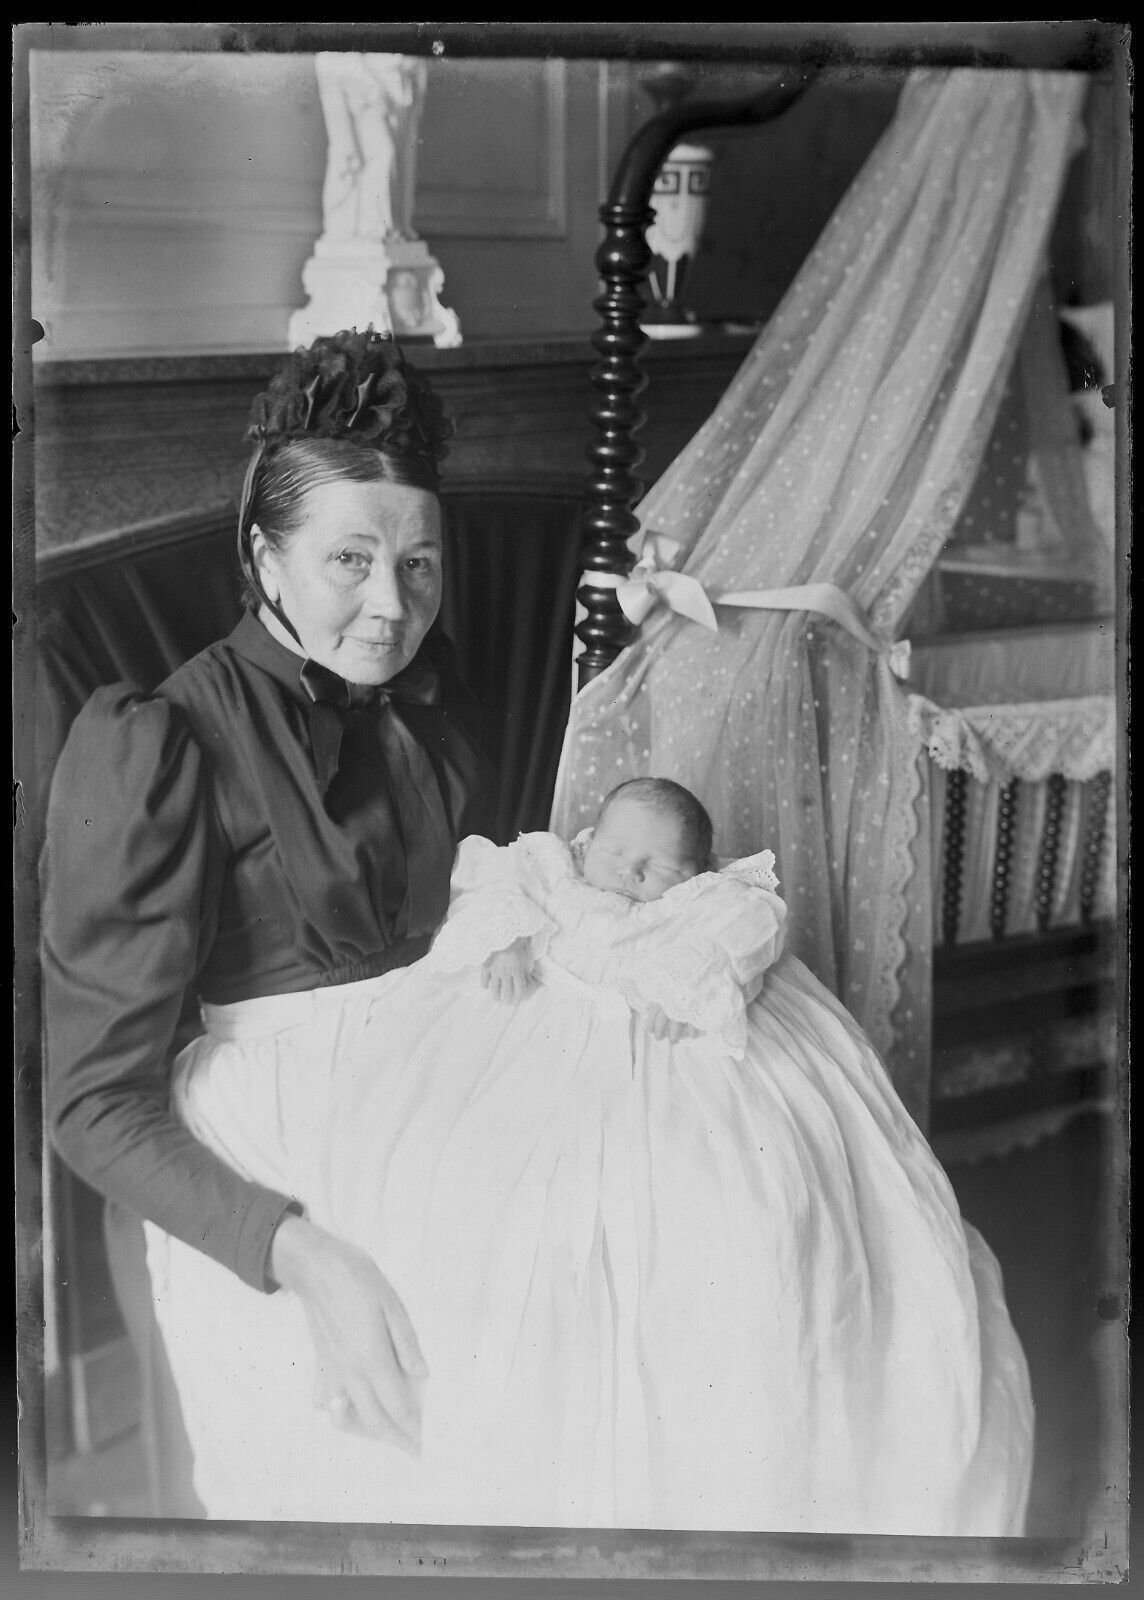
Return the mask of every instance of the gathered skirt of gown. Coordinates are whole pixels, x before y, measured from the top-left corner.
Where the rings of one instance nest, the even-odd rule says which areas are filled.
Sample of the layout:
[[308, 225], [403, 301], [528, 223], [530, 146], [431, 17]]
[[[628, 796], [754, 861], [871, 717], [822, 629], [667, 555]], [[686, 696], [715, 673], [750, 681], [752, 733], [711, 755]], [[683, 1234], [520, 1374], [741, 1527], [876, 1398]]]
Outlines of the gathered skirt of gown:
[[212, 1517], [378, 1522], [994, 1535], [1021, 1533], [1032, 1466], [1032, 1406], [1025, 1360], [1007, 1313], [996, 1259], [962, 1218], [948, 1181], [856, 1023], [795, 957], [780, 957], [748, 1011], [748, 1046], [741, 1062], [706, 1041], [656, 1042], [622, 1001], [543, 961], [540, 986], [514, 1008], [494, 1001], [473, 978], [446, 980], [417, 966], [337, 993], [221, 1008], [179, 1065], [175, 1101], [190, 1127], [247, 1175], [300, 1195], [315, 1221], [370, 1251], [405, 1302], [427, 1361], [420, 1456], [336, 1430], [313, 1402], [313, 1356], [300, 1306], [288, 1293], [261, 1295], [203, 1256], [147, 1226], [155, 1301], [196, 1457], [196, 1487]]

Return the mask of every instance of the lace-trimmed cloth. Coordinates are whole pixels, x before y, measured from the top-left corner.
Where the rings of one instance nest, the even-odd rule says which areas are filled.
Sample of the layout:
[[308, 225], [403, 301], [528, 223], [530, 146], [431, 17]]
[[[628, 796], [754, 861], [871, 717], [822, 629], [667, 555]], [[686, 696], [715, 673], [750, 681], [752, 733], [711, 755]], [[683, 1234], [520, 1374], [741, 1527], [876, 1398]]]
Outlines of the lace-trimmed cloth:
[[477, 836], [462, 841], [454, 871], [450, 911], [425, 961], [429, 969], [451, 974], [478, 969], [489, 956], [520, 938], [528, 938], [535, 961], [547, 959], [584, 982], [621, 995], [637, 1014], [645, 1016], [652, 1005], [700, 1035], [717, 1037], [730, 1056], [741, 1060], [746, 1044], [746, 1007], [760, 989], [765, 972], [781, 952], [786, 909], [777, 892], [773, 854], [768, 850], [678, 883], [657, 900], [639, 903], [584, 883], [579, 864], [589, 833], [581, 833], [570, 846], [552, 834], [534, 832], [503, 848]]
[[1056, 773], [1073, 781], [1086, 781], [1115, 767], [1116, 714], [1114, 698], [1104, 695], [1017, 704], [988, 705], [965, 708], [944, 708], [921, 695], [910, 695], [910, 724], [930, 755], [944, 770], [964, 770], [979, 782], [1019, 780], [1038, 782]]

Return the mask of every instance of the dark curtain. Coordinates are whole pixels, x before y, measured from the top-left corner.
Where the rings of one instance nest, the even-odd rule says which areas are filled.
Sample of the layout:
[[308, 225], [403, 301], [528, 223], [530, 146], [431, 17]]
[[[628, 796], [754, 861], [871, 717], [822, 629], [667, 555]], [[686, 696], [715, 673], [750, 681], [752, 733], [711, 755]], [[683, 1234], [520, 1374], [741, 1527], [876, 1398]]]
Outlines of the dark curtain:
[[36, 688], [35, 794], [30, 808], [39, 843], [51, 774], [72, 721], [97, 686], [122, 681], [148, 691], [199, 650], [231, 630], [241, 613], [232, 527], [215, 525], [177, 542], [133, 554], [119, 553], [100, 561], [89, 560], [40, 584], [36, 593]]
[[462, 670], [485, 710], [487, 743], [500, 775], [496, 830], [498, 843], [509, 842], [521, 830], [546, 829], [570, 699], [574, 597], [580, 571], [579, 500], [533, 496], [475, 495], [446, 499], [446, 584], [440, 622], [457, 647]]

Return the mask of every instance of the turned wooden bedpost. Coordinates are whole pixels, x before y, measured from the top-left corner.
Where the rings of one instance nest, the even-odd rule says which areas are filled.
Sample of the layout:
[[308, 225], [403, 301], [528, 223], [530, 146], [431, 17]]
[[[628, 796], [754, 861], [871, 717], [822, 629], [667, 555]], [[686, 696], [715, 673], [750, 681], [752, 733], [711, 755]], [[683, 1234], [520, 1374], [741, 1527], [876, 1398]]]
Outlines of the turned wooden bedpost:
[[1020, 780], [1014, 776], [1000, 788], [996, 832], [993, 876], [990, 905], [990, 928], [992, 937], [996, 940], [1004, 939], [1006, 933], [1013, 866]]
[[[590, 379], [599, 396], [589, 412], [598, 436], [586, 451], [592, 464], [582, 519], [584, 573], [625, 574], [635, 559], [625, 545], [640, 524], [632, 511], [643, 490], [635, 471], [643, 453], [634, 436], [645, 419], [636, 402], [647, 381], [637, 356], [646, 338], [639, 321], [645, 303], [642, 289], [650, 259], [645, 233], [654, 216], [649, 200], [659, 168], [680, 136], [707, 127], [760, 124], [779, 115], [803, 93], [816, 74], [810, 70], [784, 71], [773, 85], [747, 99], [679, 106], [655, 116], [639, 129], [620, 159], [608, 198], [599, 210], [605, 234], [595, 259], [605, 290], [593, 303], [602, 321], [591, 342], [601, 358]], [[580, 688], [601, 672], [631, 639], [632, 631], [619, 606], [614, 589], [583, 582], [576, 595], [587, 614], [575, 630], [584, 647], [578, 663]]]
[[1108, 815], [1112, 790], [1112, 773], [1106, 770], [1097, 774], [1091, 783], [1088, 815], [1085, 829], [1079, 898], [1081, 922], [1086, 926], [1092, 925], [1098, 895], [1104, 854], [1108, 840]]

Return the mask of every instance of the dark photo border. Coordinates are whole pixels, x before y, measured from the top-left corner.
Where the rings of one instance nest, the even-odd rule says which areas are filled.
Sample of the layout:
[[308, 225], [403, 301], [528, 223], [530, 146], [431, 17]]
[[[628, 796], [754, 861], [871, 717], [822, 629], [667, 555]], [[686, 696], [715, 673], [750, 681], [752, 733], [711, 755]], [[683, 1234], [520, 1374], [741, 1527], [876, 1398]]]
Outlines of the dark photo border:
[[[600, 1592], [661, 1594], [663, 1580], [692, 1596], [700, 1579], [719, 1589], [743, 1582], [899, 1583], [1116, 1581], [1126, 1569], [1127, 1525], [1107, 1529], [1104, 1544], [1061, 1539], [962, 1540], [763, 1534], [193, 1522], [52, 1517], [47, 1510], [43, 1343], [41, 1018], [36, 957], [39, 935], [36, 869], [21, 828], [23, 810], [41, 802], [29, 788], [34, 736], [35, 505], [32, 467], [35, 438], [31, 351], [37, 336], [31, 300], [31, 220], [28, 52], [33, 48], [216, 52], [304, 52], [340, 48], [488, 58], [537, 55], [758, 62], [905, 68], [921, 65], [1099, 71], [1113, 77], [1124, 158], [1118, 180], [1124, 219], [1118, 265], [1118, 306], [1130, 305], [1131, 62], [1129, 28], [1115, 21], [983, 23], [130, 23], [18, 23], [13, 27], [14, 315], [13, 509], [15, 937], [15, 1141], [17, 1361], [13, 1415], [18, 1476], [14, 1593], [68, 1593], [75, 1574], [99, 1574], [111, 1593], [168, 1593], [166, 1574], [222, 1574], [211, 1593], [230, 1592], [238, 1576], [368, 1577], [418, 1581], [417, 1594], [453, 1593], [459, 1576], [488, 1594], [533, 1592], [524, 1584], [507, 1590], [505, 1580], [586, 1580]], [[1128, 1278], [1127, 907], [1120, 910], [1121, 1089], [1117, 1169], [1107, 1189], [1123, 1245], [1120, 1282], [1126, 1307]], [[1122, 894], [1128, 896], [1128, 718], [1126, 649], [1118, 650], [1117, 688], [1122, 712], [1117, 827]], [[1126, 584], [1130, 482], [1126, 393], [1118, 490], [1118, 637], [1124, 644], [1130, 612]], [[1126, 1502], [1127, 1414], [1124, 1435], [1108, 1442], [1107, 1470]], [[1105, 1374], [1112, 1395], [1127, 1399], [1127, 1347], [1122, 1370]], [[1130, 332], [1127, 314], [1119, 336], [1127, 373]], [[128, 1575], [152, 1574], [145, 1591]]]

